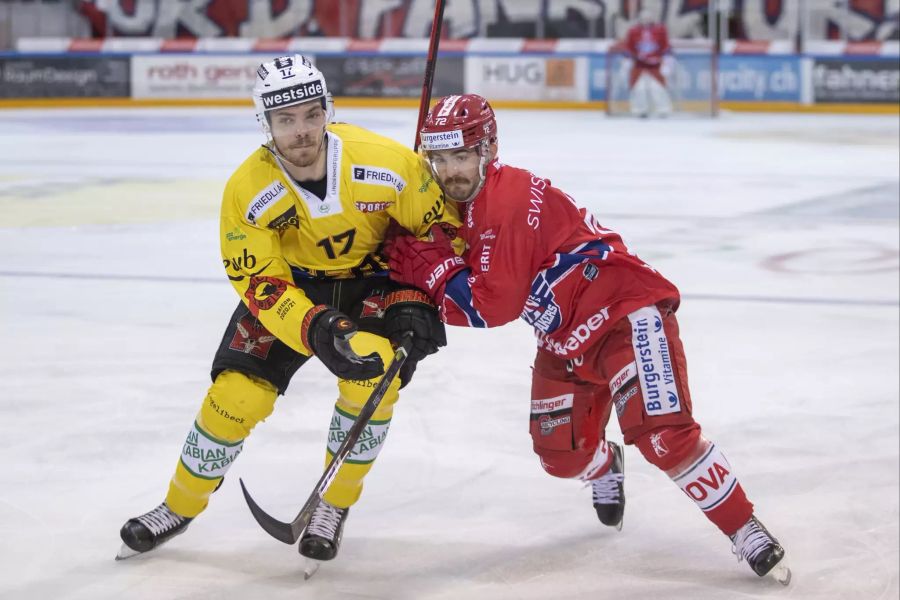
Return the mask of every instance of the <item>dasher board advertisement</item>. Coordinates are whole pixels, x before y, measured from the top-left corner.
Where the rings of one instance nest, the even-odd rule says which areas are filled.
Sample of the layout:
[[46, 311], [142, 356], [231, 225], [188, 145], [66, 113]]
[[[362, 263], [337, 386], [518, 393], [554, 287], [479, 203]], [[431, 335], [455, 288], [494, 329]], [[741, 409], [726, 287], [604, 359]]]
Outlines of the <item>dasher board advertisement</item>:
[[132, 96], [137, 99], [156, 98], [203, 98], [250, 99], [259, 65], [275, 57], [262, 54], [255, 54], [250, 56], [220, 55], [162, 54], [158, 55], [136, 55], [132, 57]]
[[812, 70], [812, 83], [815, 103], [878, 103], [895, 104], [900, 101], [900, 62], [895, 58], [856, 58], [846, 57], [824, 58], [815, 58]]
[[[378, 55], [351, 55], [341, 56], [319, 56], [315, 64], [325, 76], [330, 91], [336, 96], [365, 97], [394, 97], [417, 98], [421, 94], [426, 65], [426, 56]], [[463, 93], [463, 57], [443, 57], [439, 59], [434, 75], [432, 94], [435, 98], [446, 95]]]
[[479, 94], [493, 100], [560, 101], [586, 101], [588, 97], [588, 80], [587, 57], [550, 57], [536, 56], [534, 57], [467, 57], [465, 65], [466, 91]]
[[0, 57], [0, 98], [65, 98], [88, 97], [126, 97], [130, 96], [129, 79], [129, 61], [127, 57], [100, 56], [36, 56], [12, 56]]

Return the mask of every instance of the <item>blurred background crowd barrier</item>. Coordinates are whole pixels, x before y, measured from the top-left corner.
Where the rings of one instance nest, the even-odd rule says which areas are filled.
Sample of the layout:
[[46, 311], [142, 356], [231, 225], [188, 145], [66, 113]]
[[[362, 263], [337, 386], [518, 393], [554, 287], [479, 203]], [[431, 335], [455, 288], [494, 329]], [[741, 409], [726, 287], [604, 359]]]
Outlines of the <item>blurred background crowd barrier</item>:
[[[803, 51], [804, 42], [823, 40], [882, 41], [900, 39], [900, 0], [616, 0], [450, 0], [446, 3], [444, 34], [451, 39], [522, 37], [527, 38], [613, 38], [621, 36], [640, 8], [647, 8], [668, 26], [672, 37], [704, 36], [716, 19], [724, 40], [791, 40]], [[433, 0], [6, 0], [0, 3], [0, 48], [13, 49], [20, 37], [154, 37], [169, 38], [238, 37], [271, 38], [319, 36], [370, 39], [389, 37], [419, 38], [428, 36], [433, 10]]]
[[[605, 104], [607, 83], [612, 79], [607, 54], [644, 8], [667, 26], [675, 44], [675, 60], [683, 65], [678, 84], [686, 97], [708, 97], [725, 108], [759, 110], [824, 110], [897, 112], [900, 71], [900, 0], [447, 0], [435, 93], [478, 92], [503, 102], [542, 106], [590, 107]], [[106, 99], [148, 104], [246, 102], [256, 64], [268, 56], [299, 51], [312, 57], [324, 72], [335, 95], [376, 103], [415, 98], [419, 93], [434, 0], [0, 0], [0, 106], [65, 99]]]

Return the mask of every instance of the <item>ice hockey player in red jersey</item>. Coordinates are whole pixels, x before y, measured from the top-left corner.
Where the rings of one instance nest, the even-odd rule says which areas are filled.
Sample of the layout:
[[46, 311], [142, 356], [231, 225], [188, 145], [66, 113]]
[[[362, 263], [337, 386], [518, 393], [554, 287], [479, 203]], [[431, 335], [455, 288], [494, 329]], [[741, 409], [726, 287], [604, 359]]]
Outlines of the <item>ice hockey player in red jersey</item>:
[[671, 51], [667, 30], [664, 24], [654, 22], [652, 14], [646, 9], [640, 12], [637, 23], [628, 30], [624, 42], [625, 48], [632, 62], [629, 78], [629, 100], [632, 114], [640, 117], [655, 116], [666, 117], [672, 112], [672, 103], [667, 89], [666, 72], [670, 71]]
[[[435, 301], [446, 324], [471, 327], [494, 327], [522, 318], [534, 328], [538, 347], [533, 369], [530, 430], [542, 467], [553, 476], [586, 480], [594, 486], [594, 504], [601, 519], [616, 511], [615, 498], [621, 495], [621, 449], [604, 440], [604, 425], [614, 407], [626, 444], [635, 444], [644, 458], [665, 472], [722, 532], [731, 538], [733, 552], [760, 576], [771, 574], [785, 585], [790, 580], [782, 547], [755, 516], [753, 506], [718, 445], [705, 438], [693, 417], [684, 354], [675, 313], [681, 300], [676, 287], [627, 248], [618, 234], [597, 224], [594, 217], [546, 179], [522, 169], [502, 164], [497, 158], [497, 122], [488, 101], [470, 93], [442, 98], [431, 110], [420, 133], [421, 149], [446, 197], [459, 203], [462, 225], [456, 230], [432, 226], [428, 240], [405, 234], [395, 238], [388, 248], [392, 279], [421, 288]], [[460, 236], [467, 247], [461, 257], [454, 254], [449, 237]], [[611, 509], [596, 501], [599, 494], [612, 504]], [[609, 480], [610, 471], [619, 471], [619, 477]]]

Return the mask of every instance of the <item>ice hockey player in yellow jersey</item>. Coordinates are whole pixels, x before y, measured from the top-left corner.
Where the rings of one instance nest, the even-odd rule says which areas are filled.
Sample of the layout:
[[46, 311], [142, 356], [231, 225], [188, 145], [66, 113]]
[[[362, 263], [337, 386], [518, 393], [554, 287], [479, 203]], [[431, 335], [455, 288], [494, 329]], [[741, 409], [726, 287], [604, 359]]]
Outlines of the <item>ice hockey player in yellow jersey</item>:
[[419, 360], [446, 344], [444, 329], [434, 307], [422, 292], [390, 282], [380, 249], [392, 221], [421, 236], [437, 221], [458, 223], [418, 155], [397, 142], [353, 125], [333, 122], [333, 103], [323, 76], [304, 56], [283, 56], [259, 66], [253, 96], [257, 118], [269, 140], [240, 165], [226, 184], [221, 211], [221, 252], [224, 269], [240, 299], [213, 360], [212, 383], [187, 436], [164, 502], [149, 512], [127, 521], [120, 532], [124, 543], [118, 559], [146, 552], [176, 536], [206, 507], [254, 426], [272, 412], [277, 396], [284, 393], [294, 373], [314, 355], [337, 377], [338, 397], [330, 424], [326, 463], [342, 441], [393, 354], [393, 347], [406, 333], [413, 332], [414, 347], [399, 377], [387, 391], [366, 432], [337, 474], [300, 540], [299, 553], [312, 559], [329, 560], [337, 554], [349, 507], [359, 499], [363, 480], [384, 443], [399, 389], [408, 383]]

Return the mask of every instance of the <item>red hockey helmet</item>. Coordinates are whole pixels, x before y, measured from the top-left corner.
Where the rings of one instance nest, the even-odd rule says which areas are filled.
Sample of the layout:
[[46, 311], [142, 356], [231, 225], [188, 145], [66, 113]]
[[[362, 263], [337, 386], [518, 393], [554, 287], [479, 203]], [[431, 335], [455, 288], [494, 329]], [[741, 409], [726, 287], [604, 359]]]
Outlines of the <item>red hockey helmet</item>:
[[494, 112], [486, 99], [476, 94], [449, 95], [440, 99], [434, 107], [430, 110], [420, 131], [420, 147], [424, 152], [476, 146], [481, 142], [493, 143], [497, 142], [497, 126]]
[[[497, 142], [497, 126], [494, 112], [486, 99], [476, 94], [446, 96], [440, 100], [430, 111], [420, 131], [420, 150], [427, 160], [435, 180], [448, 197], [459, 202], [469, 202], [478, 195], [486, 181], [486, 165], [493, 155], [490, 151], [489, 145]], [[479, 157], [476, 179], [472, 183], [470, 188], [464, 191], [448, 189], [447, 182], [442, 180], [438, 163], [443, 161], [438, 154], [440, 150], [474, 149]]]

